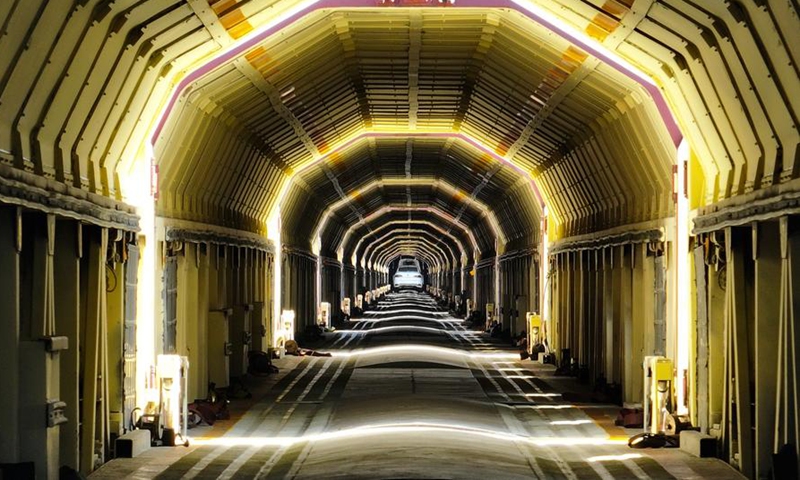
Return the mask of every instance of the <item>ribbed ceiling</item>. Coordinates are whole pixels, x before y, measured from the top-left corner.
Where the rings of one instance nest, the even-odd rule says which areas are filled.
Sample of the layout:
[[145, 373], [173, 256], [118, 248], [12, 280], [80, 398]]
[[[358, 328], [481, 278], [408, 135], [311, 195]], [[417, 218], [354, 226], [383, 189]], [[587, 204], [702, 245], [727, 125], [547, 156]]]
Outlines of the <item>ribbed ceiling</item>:
[[[323, 250], [348, 249], [343, 235], [359, 217], [401, 200], [402, 193], [383, 187], [362, 196], [356, 191], [377, 180], [405, 178], [410, 157], [410, 176], [436, 179], [489, 206], [508, 250], [535, 244], [539, 222], [539, 202], [526, 177], [533, 176], [550, 213], [548, 222], [559, 237], [671, 216], [671, 166], [676, 156], [675, 130], [669, 130], [650, 83], [637, 84], [631, 76], [533, 20], [562, 22], [574, 35], [593, 39], [646, 74], [664, 95], [692, 149], [693, 207], [791, 180], [799, 176], [797, 119], [800, 103], [797, 42], [789, 41], [797, 30], [796, 7], [787, 2], [691, 2], [687, 0], [531, 0], [533, 14], [518, 3], [479, 9], [480, 0], [451, 3], [418, 3], [426, 8], [397, 8], [397, 4], [353, 1], [304, 5], [292, 0], [161, 0], [77, 1], [14, 0], [0, 3], [0, 159], [13, 166], [89, 191], [140, 205], [146, 198], [151, 158], [158, 170], [159, 215], [265, 233], [268, 216], [287, 191], [281, 209], [289, 245], [306, 246], [325, 220]], [[409, 191], [416, 206], [461, 214], [485, 251], [494, 251], [495, 232], [459, 195], [417, 185]], [[273, 29], [270, 23], [293, 8], [300, 13]], [[356, 203], [325, 213], [330, 204], [352, 196]], [[427, 141], [417, 137], [425, 132], [451, 137]], [[401, 137], [383, 140], [374, 135], [389, 133]]]
[[472, 242], [474, 235], [472, 231], [462, 226], [461, 222], [454, 223], [445, 220], [437, 214], [423, 211], [409, 210], [398, 207], [372, 218], [367, 217], [363, 223], [356, 224], [352, 229], [347, 241], [343, 245], [343, 258], [351, 259], [355, 253], [356, 258], [363, 259], [363, 255], [369, 244], [387, 232], [411, 228], [416, 229], [425, 229], [436, 234], [441, 241], [449, 243], [458, 253], [457, 260], [462, 261], [460, 248], [464, 248], [465, 262], [470, 264], [476, 257], [480, 257], [481, 253]]
[[472, 262], [471, 247], [458, 232], [450, 232], [430, 222], [416, 221], [411, 217], [403, 220], [391, 221], [385, 221], [379, 226], [360, 237], [353, 252], [357, 258], [368, 261], [371, 253], [373, 258], [383, 250], [381, 246], [386, 245], [387, 239], [395, 243], [405, 235], [417, 236], [428, 241], [428, 244], [441, 249], [450, 265], [466, 266]]
[[[629, 116], [646, 115], [649, 103], [637, 84], [619, 72], [599, 64], [584, 69], [557, 105], [547, 103], [588, 57], [565, 40], [537, 26], [513, 11], [477, 9], [459, 10], [370, 10], [318, 11], [289, 26], [231, 64], [221, 67], [193, 85], [184, 113], [199, 109], [247, 132], [250, 143], [282, 173], [300, 172], [282, 206], [285, 243], [308, 249], [321, 219], [320, 210], [346, 199], [322, 232], [324, 253], [335, 253], [343, 230], [382, 205], [436, 205], [481, 233], [481, 251], [493, 252], [496, 236], [490, 228], [478, 226], [482, 216], [470, 211], [469, 198], [479, 200], [505, 221], [499, 227], [505, 242], [516, 240], [520, 247], [537, 243], [540, 209], [520, 175], [491, 155], [500, 156], [541, 178], [570, 176], [570, 182], [540, 182], [555, 214], [570, 221], [574, 228], [609, 227], [631, 219], [644, 220], [669, 215], [669, 167], [674, 148], [659, 148], [667, 131], [654, 127], [652, 135], [625, 135], [624, 130], [639, 124]], [[593, 151], [588, 160], [597, 171], [572, 173], [564, 170], [578, 154], [593, 130], [600, 138], [621, 129], [628, 142], [607, 143], [605, 151]], [[420, 178], [442, 180], [452, 189], [383, 187], [361, 196], [359, 190], [375, 181]], [[609, 160], [637, 162], [642, 174], [637, 177], [615, 176], [603, 163]], [[272, 199], [247, 186], [252, 210], [266, 212]], [[469, 137], [473, 143], [444, 138], [413, 138], [413, 132], [456, 133]], [[364, 138], [342, 151], [334, 148], [366, 132], [393, 134], [393, 138]], [[631, 191], [636, 184], [645, 186], [634, 199], [617, 198], [620, 190]], [[616, 177], [617, 189], [596, 180], [604, 175]], [[629, 215], [641, 201], [655, 208]], [[642, 149], [651, 152], [648, 161], [637, 161]], [[602, 207], [601, 200], [618, 207], [612, 213]], [[166, 147], [161, 161], [169, 162], [170, 147]], [[173, 179], [171, 170], [163, 176], [165, 183]], [[196, 167], [187, 162], [181, 168], [193, 171]], [[487, 151], [474, 148], [475, 141]]]
[[299, 175], [289, 193], [287, 204], [303, 200], [306, 212], [291, 215], [286, 224], [287, 242], [302, 242], [315, 234], [314, 225], [307, 219], [314, 218], [316, 206], [304, 200], [311, 192], [325, 205], [329, 206], [331, 219], [320, 233], [325, 241], [321, 248], [326, 252], [335, 252], [344, 229], [385, 205], [421, 205], [436, 206], [466, 224], [490, 233], [490, 237], [481, 239], [483, 252], [493, 251], [495, 235], [491, 228], [497, 228], [504, 241], [523, 238], [532, 244], [537, 242], [538, 213], [530, 185], [514, 171], [486, 154], [481, 154], [460, 140], [444, 138], [413, 138], [397, 136], [364, 139], [327, 162], [320, 162]]

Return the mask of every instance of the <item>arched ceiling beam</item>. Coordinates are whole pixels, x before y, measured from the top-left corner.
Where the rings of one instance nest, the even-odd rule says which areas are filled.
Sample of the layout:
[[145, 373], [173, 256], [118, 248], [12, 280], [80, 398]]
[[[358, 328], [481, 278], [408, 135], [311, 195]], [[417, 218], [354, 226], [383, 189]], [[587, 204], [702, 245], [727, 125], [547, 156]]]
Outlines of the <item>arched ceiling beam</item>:
[[[430, 215], [421, 216], [415, 216], [407, 215], [407, 218], [402, 218], [403, 212], [397, 212], [393, 214], [388, 213], [373, 221], [378, 227], [374, 230], [375, 234], [386, 228], [399, 225], [408, 226], [414, 225], [419, 228], [427, 228], [432, 232], [437, 232], [443, 236], [448, 226], [438, 217]], [[455, 236], [451, 233], [446, 236], [447, 240], [456, 245], [455, 250], [463, 251], [465, 264], [472, 258], [479, 253], [470, 249], [469, 240], [464, 231], [457, 229], [454, 230]], [[365, 246], [364, 242], [371, 234], [358, 229], [358, 233], [354, 238], [360, 239], [357, 245], [350, 243], [344, 251], [352, 258], [355, 258], [357, 262], [364, 263], [364, 250]], [[391, 214], [391, 218], [388, 221], [383, 218]], [[445, 240], [441, 236], [439, 240]]]
[[404, 255], [419, 257], [424, 263], [428, 264], [432, 268], [434, 265], [426, 255], [424, 251], [414, 249], [413, 253], [395, 252], [391, 254], [384, 260], [384, 264], [387, 271], [389, 270], [389, 266], [396, 260], [400, 257]]
[[364, 257], [367, 262], [371, 261], [378, 253], [381, 247], [394, 240], [419, 239], [423, 241], [431, 247], [442, 253], [449, 260], [448, 263], [459, 262], [455, 252], [449, 245], [445, 245], [446, 249], [441, 247], [437, 242], [438, 238], [433, 234], [425, 230], [415, 229], [399, 229], [387, 233], [382, 236], [371, 241], [365, 250]]
[[340, 200], [328, 207], [325, 211], [315, 230], [314, 239], [318, 238], [322, 233], [330, 217], [337, 211], [349, 203], [355, 197], [369, 192], [377, 188], [388, 186], [433, 186], [441, 189], [461, 200], [465, 205], [461, 208], [462, 213], [469, 204], [485, 215], [494, 234], [502, 243], [506, 243], [507, 237], [500, 226], [499, 221], [490, 206], [475, 198], [475, 194], [468, 196], [458, 188], [445, 180], [431, 177], [411, 177], [409, 178], [386, 178], [373, 181], [354, 191], [349, 192], [346, 199]]
[[407, 246], [399, 246], [379, 264], [376, 261], [376, 265], [380, 265], [380, 268], [388, 272], [391, 272], [390, 266], [393, 260], [394, 259], [403, 256], [409, 256], [414, 257], [420, 260], [421, 265], [428, 265], [428, 272], [439, 269], [441, 261], [431, 256], [430, 253], [420, 249], [419, 247], [406, 245]]
[[[364, 253], [365, 259], [369, 262], [382, 245], [385, 245], [385, 241], [388, 237], [388, 241], [399, 238], [408, 238], [412, 234], [423, 236], [426, 241], [428, 238], [432, 239], [431, 247], [436, 248], [444, 254], [444, 250], [439, 247], [439, 239], [431, 233], [425, 230], [408, 228], [410, 229], [397, 229], [389, 232], [378, 238], [369, 241]], [[450, 263], [458, 263], [459, 260], [449, 244], [445, 244], [449, 253]]]
[[[590, 36], [570, 26], [553, 14], [534, 4], [523, 0], [459, 0], [458, 2], [442, 4], [430, 3], [424, 6], [434, 7], [445, 6], [450, 10], [460, 8], [506, 8], [519, 12], [535, 23], [571, 42], [590, 54], [637, 82], [646, 90], [656, 104], [661, 118], [669, 131], [676, 146], [681, 142], [682, 135], [659, 88], [650, 77]], [[169, 115], [183, 93], [192, 84], [211, 71], [234, 60], [265, 41], [269, 37], [314, 12], [321, 9], [352, 8], [376, 8], [374, 0], [307, 0], [285, 11], [212, 55], [193, 69], [177, 84], [156, 121], [150, 140], [151, 146], [156, 143]], [[408, 5], [391, 2], [384, 8], [402, 8]], [[408, 6], [420, 7], [416, 3]]]
[[[536, 207], [540, 214], [544, 209], [545, 201], [540, 190], [530, 172], [510, 158], [501, 155], [478, 140], [465, 133], [449, 131], [435, 132], [405, 131], [387, 131], [383, 130], [379, 132], [362, 131], [353, 137], [332, 148], [326, 154], [303, 165], [289, 178], [284, 181], [275, 204], [279, 211], [292, 183], [293, 178], [320, 162], [327, 162], [332, 157], [341, 158], [346, 157], [344, 151], [364, 140], [373, 139], [399, 138], [406, 139], [411, 138], [434, 139], [461, 141], [478, 155], [486, 155], [501, 164], [509, 167], [522, 177], [527, 179], [535, 195], [537, 202]], [[469, 195], [470, 201], [477, 202], [475, 198], [480, 190]], [[352, 200], [351, 196], [342, 197], [340, 201], [348, 203]], [[330, 212], [326, 209], [323, 217], [327, 219]], [[480, 186], [489, 182], [487, 177]]]
[[[366, 217], [363, 222], [359, 222], [351, 225], [345, 233], [336, 250], [338, 255], [342, 258], [344, 246], [350, 241], [353, 230], [357, 227], [373, 220], [387, 213], [399, 211], [402, 212], [414, 212], [429, 213], [434, 215], [445, 221], [455, 225], [464, 232], [470, 240], [474, 252], [478, 254], [482, 253], [475, 238], [474, 234], [470, 231], [469, 227], [458, 221], [448, 213], [441, 210], [438, 206], [416, 207], [409, 207], [402, 205], [389, 205], [382, 207]], [[477, 256], [472, 260], [477, 261]]]
[[417, 257], [421, 259], [433, 268], [438, 262], [429, 252], [416, 245], [398, 245], [391, 247], [386, 252], [386, 257], [383, 262], [374, 266], [389, 271], [389, 266], [394, 260], [403, 255]]
[[446, 264], [444, 260], [440, 258], [438, 254], [431, 250], [430, 247], [418, 240], [412, 240], [401, 241], [389, 247], [380, 254], [378, 259], [372, 263], [372, 268], [379, 266], [388, 269], [389, 262], [388, 260], [392, 255], [401, 254], [404, 252], [417, 252], [413, 254], [422, 257], [433, 267], [437, 268], [441, 265]]
[[[682, 135], [659, 88], [651, 78], [591, 37], [568, 25], [553, 14], [533, 4], [519, 0], [460, 0], [455, 4], [444, 4], [449, 8], [506, 8], [517, 11], [536, 23], [576, 45], [638, 83], [646, 90], [656, 105], [660, 117], [670, 134], [675, 145], [680, 143]], [[311, 0], [294, 6], [243, 36], [231, 45], [224, 47], [183, 77], [174, 89], [155, 122], [149, 144], [151, 153], [171, 112], [186, 89], [206, 74], [219, 67], [235, 60], [276, 33], [315, 11], [325, 8], [374, 8], [375, 4], [370, 0]], [[485, 149], [530, 179], [541, 206], [544, 202], [532, 176], [514, 162], [490, 150]], [[289, 178], [284, 180], [280, 195], [271, 208], [270, 218], [279, 213], [280, 201], [288, 188]], [[455, 133], [471, 143], [480, 143], [460, 133]], [[311, 157], [310, 165], [324, 160]], [[393, 3], [385, 5], [390, 8], [405, 6]], [[348, 140], [341, 143], [337, 148], [352, 142]], [[436, 7], [440, 5], [432, 3], [425, 6]]]
[[385, 264], [386, 252], [385, 246], [406, 245], [412, 242], [426, 249], [443, 265], [449, 265], [448, 254], [442, 249], [426, 238], [421, 236], [406, 236], [399, 238], [390, 238], [377, 244], [367, 260], [367, 265]]
[[[378, 227], [373, 230], [377, 232], [389, 225], [408, 225], [412, 224], [420, 226], [426, 226], [440, 232], [445, 232], [448, 226], [444, 220], [434, 215], [412, 216], [410, 212], [404, 215], [404, 212], [387, 212], [371, 221]], [[359, 239], [358, 244], [353, 245], [351, 241], [344, 249], [345, 256], [349, 257], [360, 263], [363, 259], [363, 251], [364, 247], [363, 242], [370, 234], [357, 229], [358, 234], [354, 237]], [[465, 231], [457, 228], [451, 234], [462, 246], [466, 254], [465, 264], [478, 255], [478, 252], [471, 249], [470, 242]], [[391, 219], [387, 220], [384, 218], [391, 215]]]
[[410, 230], [398, 230], [390, 232], [378, 239], [375, 239], [368, 245], [363, 257], [365, 264], [372, 260], [380, 250], [381, 246], [386, 244], [387, 237], [391, 237], [389, 240], [400, 238], [411, 238], [406, 235], [415, 234], [421, 239], [428, 241], [432, 247], [446, 254], [446, 258], [449, 259], [447, 263], [459, 263], [457, 256], [451, 246], [446, 244], [446, 251], [439, 246], [438, 241], [438, 237], [433, 233], [423, 230], [408, 229]]
[[457, 245], [459, 250], [462, 262], [466, 262], [468, 256], [463, 244], [459, 239], [432, 222], [424, 220], [396, 220], [381, 224], [378, 228], [372, 230], [366, 235], [360, 238], [353, 251], [352, 259], [353, 265], [357, 264], [358, 253], [361, 246], [366, 239], [374, 235], [387, 228], [397, 225], [425, 225], [448, 237], [451, 241]]
[[416, 236], [397, 239], [389, 239], [380, 243], [371, 254], [366, 265], [387, 265], [386, 261], [387, 255], [391, 252], [393, 248], [410, 245], [414, 245], [425, 251], [427, 251], [431, 257], [435, 258], [438, 265], [449, 265], [448, 256], [446, 252], [432, 243], [427, 238]]

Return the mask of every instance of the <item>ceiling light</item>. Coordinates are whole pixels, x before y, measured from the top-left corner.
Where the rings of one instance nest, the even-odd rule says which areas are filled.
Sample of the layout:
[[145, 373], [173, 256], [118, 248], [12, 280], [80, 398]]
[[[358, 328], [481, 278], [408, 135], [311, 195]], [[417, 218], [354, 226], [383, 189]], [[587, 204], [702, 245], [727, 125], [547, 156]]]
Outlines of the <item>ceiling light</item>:
[[294, 86], [290, 86], [290, 87], [283, 91], [280, 96], [282, 99], [294, 93], [295, 89], [295, 87]]

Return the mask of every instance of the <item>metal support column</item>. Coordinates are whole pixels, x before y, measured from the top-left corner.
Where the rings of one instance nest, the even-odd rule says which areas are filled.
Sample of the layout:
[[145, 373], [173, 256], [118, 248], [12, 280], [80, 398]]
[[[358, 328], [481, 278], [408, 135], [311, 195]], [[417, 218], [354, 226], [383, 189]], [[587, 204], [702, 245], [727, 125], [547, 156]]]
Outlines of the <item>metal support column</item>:
[[772, 465], [772, 456], [774, 452], [775, 422], [775, 403], [777, 395], [777, 380], [778, 351], [775, 347], [775, 339], [779, 337], [779, 331], [781, 300], [781, 288], [775, 288], [776, 279], [781, 279], [782, 268], [780, 230], [777, 222], [763, 222], [752, 225], [753, 245], [753, 259], [755, 263], [755, 383], [755, 421], [756, 437], [754, 442], [755, 450], [755, 472], [757, 478], [769, 478]]
[[108, 229], [89, 227], [85, 239], [88, 249], [88, 262], [86, 274], [86, 304], [84, 322], [86, 329], [83, 357], [82, 433], [80, 450], [81, 458], [81, 472], [87, 474], [94, 470], [96, 464], [104, 462], [108, 438], [108, 421], [105, 401], [107, 397], [106, 368], [106, 279], [105, 266], [108, 241]]
[[60, 426], [60, 463], [77, 470], [79, 466], [79, 440], [80, 424], [79, 403], [80, 393], [79, 389], [80, 361], [80, 294], [80, 269], [82, 228], [79, 222], [68, 220], [59, 220], [56, 224], [56, 235], [54, 276], [59, 280], [55, 290], [56, 316], [56, 334], [69, 338], [69, 348], [60, 353], [60, 399], [66, 403], [64, 414], [69, 422]]
[[19, 389], [19, 361], [20, 313], [19, 296], [20, 252], [22, 244], [21, 215], [19, 208], [2, 206], [0, 210], [0, 263], [3, 267], [0, 271], [0, 344], [0, 381], [0, 391], [6, 392], [0, 412], [0, 452], [0, 463], [15, 463], [19, 461], [19, 399], [17, 393]]
[[800, 397], [799, 388], [800, 372], [797, 367], [800, 362], [799, 330], [800, 294], [796, 285], [800, 284], [800, 232], [795, 220], [784, 216], [780, 221], [781, 259], [781, 281], [780, 322], [778, 342], [778, 369], [777, 402], [775, 430], [775, 450], [787, 445], [793, 446], [796, 455], [800, 439]]
[[753, 421], [751, 409], [751, 393], [750, 354], [748, 350], [749, 327], [745, 272], [745, 247], [741, 230], [728, 227], [725, 234], [726, 250], [728, 256], [725, 313], [725, 351], [727, 356], [725, 365], [726, 391], [724, 409], [723, 437], [728, 450], [727, 460], [736, 466], [750, 479], [753, 475], [753, 461], [751, 452], [753, 446], [752, 429]]

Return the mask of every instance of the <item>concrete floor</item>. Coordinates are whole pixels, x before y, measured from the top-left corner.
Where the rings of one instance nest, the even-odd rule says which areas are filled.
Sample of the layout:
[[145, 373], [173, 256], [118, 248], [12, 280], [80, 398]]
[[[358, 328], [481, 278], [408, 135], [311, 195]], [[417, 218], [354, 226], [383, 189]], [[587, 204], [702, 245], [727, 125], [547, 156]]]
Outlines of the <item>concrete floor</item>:
[[500, 348], [481, 334], [463, 330], [459, 321], [437, 311], [426, 295], [393, 295], [349, 329], [331, 334], [325, 345], [334, 357], [289, 357], [276, 362], [282, 373], [266, 379], [251, 379], [255, 400], [232, 402], [232, 420], [190, 431], [192, 447], [151, 449], [137, 458], [112, 460], [90, 477], [95, 478], [186, 478], [478, 478], [483, 479], [542, 478], [565, 479], [651, 478], [660, 479], [743, 478], [719, 459], [697, 459], [675, 449], [630, 450], [624, 442], [635, 432], [612, 426], [617, 407], [591, 404], [577, 405], [562, 401], [560, 393], [577, 387], [568, 379], [556, 379], [550, 367], [520, 361], [514, 350]]

